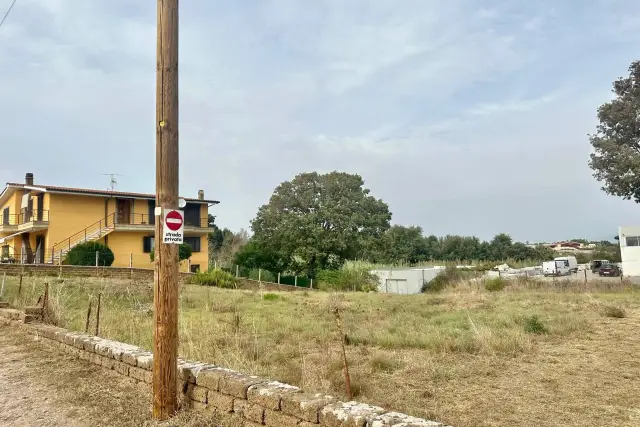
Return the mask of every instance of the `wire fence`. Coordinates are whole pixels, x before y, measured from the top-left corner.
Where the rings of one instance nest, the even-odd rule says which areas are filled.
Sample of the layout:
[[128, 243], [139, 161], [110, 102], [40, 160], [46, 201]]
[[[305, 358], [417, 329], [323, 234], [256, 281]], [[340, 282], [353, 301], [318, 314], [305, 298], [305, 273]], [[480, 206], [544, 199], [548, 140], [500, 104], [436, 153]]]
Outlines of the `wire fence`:
[[302, 275], [276, 273], [265, 269], [260, 269], [248, 268], [237, 264], [229, 265], [220, 265], [214, 260], [212, 264], [208, 265], [211, 269], [219, 269], [228, 272], [238, 279], [245, 279], [263, 282], [306, 288], [314, 288], [314, 280]]
[[[193, 252], [189, 259], [179, 261], [179, 271], [195, 273], [215, 269], [226, 271], [238, 279], [245, 279], [304, 288], [314, 288], [314, 280], [302, 275], [278, 273], [263, 269], [254, 269], [235, 264], [219, 265], [216, 260], [209, 260], [207, 252]], [[11, 264], [27, 264], [66, 265], [66, 251], [43, 250], [29, 251], [17, 250], [13, 250], [0, 253], [0, 263]], [[91, 266], [102, 267], [138, 268], [143, 269], [154, 269], [154, 263], [150, 253], [144, 252], [112, 251], [114, 259], [108, 259], [100, 252], [96, 252], [95, 259], [91, 259]]]

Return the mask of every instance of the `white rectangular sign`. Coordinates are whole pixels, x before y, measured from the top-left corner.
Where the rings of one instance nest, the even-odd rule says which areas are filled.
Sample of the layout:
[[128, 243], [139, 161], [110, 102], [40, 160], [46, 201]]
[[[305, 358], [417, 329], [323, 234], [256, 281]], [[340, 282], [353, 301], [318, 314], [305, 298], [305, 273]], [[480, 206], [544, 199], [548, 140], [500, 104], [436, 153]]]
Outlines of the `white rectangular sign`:
[[163, 238], [163, 242], [166, 244], [182, 244], [184, 236], [184, 211], [169, 209], [164, 209]]

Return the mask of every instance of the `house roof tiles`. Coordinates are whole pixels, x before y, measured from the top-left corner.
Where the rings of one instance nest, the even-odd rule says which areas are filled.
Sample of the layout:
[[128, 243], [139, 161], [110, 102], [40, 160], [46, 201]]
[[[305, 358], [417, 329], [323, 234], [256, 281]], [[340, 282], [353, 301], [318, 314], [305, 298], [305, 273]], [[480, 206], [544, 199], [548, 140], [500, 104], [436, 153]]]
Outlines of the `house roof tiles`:
[[[27, 185], [23, 183], [6, 183], [7, 187], [22, 188], [26, 187], [41, 188], [50, 192], [54, 192], [76, 194], [84, 194], [109, 197], [116, 197], [148, 199], [155, 200], [155, 194], [141, 193], [125, 192], [106, 190], [79, 188], [42, 185], [41, 184]], [[185, 201], [189, 202], [215, 204], [219, 204], [219, 201], [213, 200], [207, 200], [195, 198], [184, 198]]]

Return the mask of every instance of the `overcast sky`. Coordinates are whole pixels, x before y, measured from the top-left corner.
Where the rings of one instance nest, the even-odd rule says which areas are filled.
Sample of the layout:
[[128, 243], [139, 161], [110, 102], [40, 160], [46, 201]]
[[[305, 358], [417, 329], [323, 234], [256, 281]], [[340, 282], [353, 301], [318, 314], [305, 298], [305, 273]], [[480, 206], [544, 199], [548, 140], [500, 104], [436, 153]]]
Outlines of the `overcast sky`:
[[[266, 203], [275, 186], [301, 172], [339, 170], [361, 174], [373, 194], [389, 203], [394, 223], [422, 226], [426, 234], [473, 234], [485, 239], [504, 231], [519, 240], [550, 240], [577, 237], [612, 238], [619, 225], [640, 224], [640, 206], [604, 194], [587, 165], [590, 149], [587, 134], [595, 129], [597, 106], [611, 98], [611, 80], [626, 73], [631, 60], [640, 59], [640, 2], [636, 0], [497, 1], [493, 0], [241, 0], [182, 0], [180, 8], [180, 189], [183, 196], [196, 196], [198, 188], [222, 204], [212, 209], [219, 225], [234, 229], [247, 228], [259, 205]], [[1, 181], [23, 181], [25, 172], [34, 172], [36, 183], [107, 188], [110, 180], [101, 173], [120, 173], [118, 190], [153, 192], [155, 161], [155, 2], [136, 0], [19, 0], [0, 31]], [[2, 15], [12, 1], [0, 0]]]

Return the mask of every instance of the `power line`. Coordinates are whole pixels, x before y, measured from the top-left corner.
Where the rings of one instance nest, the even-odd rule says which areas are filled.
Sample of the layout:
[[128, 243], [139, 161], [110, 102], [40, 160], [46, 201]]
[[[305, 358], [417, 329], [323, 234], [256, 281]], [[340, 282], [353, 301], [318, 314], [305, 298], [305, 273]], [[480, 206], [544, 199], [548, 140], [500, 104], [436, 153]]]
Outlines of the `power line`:
[[13, 1], [2, 19], [0, 22], [0, 28], [1, 28], [8, 16], [15, 4], [16, 4], [17, 0], [13, 0]]

